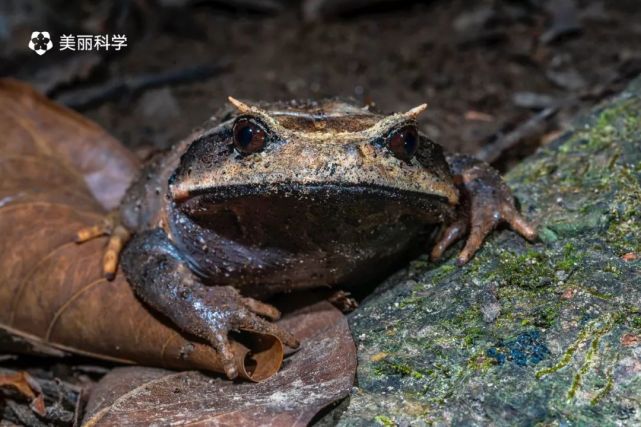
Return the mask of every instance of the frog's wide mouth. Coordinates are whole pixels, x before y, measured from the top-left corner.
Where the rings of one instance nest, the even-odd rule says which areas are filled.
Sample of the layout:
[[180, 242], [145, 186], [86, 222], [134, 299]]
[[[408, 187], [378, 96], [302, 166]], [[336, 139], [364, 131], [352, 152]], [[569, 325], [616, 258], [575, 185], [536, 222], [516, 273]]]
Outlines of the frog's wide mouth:
[[361, 211], [365, 213], [393, 210], [421, 218], [424, 222], [437, 223], [443, 222], [453, 217], [454, 207], [446, 196], [371, 184], [335, 183], [323, 184], [289, 183], [264, 184], [230, 185], [192, 191], [187, 198], [175, 201], [182, 211], [198, 215], [218, 210], [222, 207], [230, 208], [236, 205], [258, 205], [265, 209], [276, 208], [285, 208], [298, 209], [313, 205], [326, 207], [328, 214], [343, 215], [340, 211], [344, 206], [351, 212]]

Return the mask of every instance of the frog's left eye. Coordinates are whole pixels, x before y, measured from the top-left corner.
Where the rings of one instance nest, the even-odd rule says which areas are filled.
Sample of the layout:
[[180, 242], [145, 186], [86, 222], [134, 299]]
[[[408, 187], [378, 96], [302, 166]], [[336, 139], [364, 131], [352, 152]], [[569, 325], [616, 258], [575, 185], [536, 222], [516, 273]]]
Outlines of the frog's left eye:
[[251, 118], [242, 117], [237, 119], [233, 126], [233, 141], [236, 148], [242, 153], [247, 154], [256, 152], [261, 150], [264, 148], [267, 138], [267, 133], [263, 125]]
[[415, 126], [408, 125], [390, 132], [387, 138], [387, 145], [397, 158], [408, 161], [414, 156], [418, 147], [419, 138], [418, 137], [418, 132]]

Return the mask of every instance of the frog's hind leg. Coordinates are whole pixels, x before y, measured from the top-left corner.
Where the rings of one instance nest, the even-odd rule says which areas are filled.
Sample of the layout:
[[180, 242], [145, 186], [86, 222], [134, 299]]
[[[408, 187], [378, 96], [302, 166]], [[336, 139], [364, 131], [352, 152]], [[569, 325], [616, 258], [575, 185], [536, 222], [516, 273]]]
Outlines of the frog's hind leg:
[[129, 239], [131, 234], [124, 226], [119, 223], [119, 219], [116, 212], [112, 212], [104, 219], [102, 223], [89, 227], [83, 228], [76, 233], [76, 243], [82, 243], [102, 236], [109, 235], [109, 240], [103, 258], [103, 274], [109, 280], [113, 280], [117, 270], [120, 254], [125, 244]]

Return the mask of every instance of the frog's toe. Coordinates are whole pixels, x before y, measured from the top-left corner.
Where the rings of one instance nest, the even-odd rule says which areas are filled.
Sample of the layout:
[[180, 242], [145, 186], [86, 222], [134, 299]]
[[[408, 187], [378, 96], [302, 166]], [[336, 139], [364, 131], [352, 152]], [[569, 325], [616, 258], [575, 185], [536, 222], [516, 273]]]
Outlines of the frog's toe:
[[76, 243], [83, 243], [90, 240], [103, 236], [107, 235], [111, 235], [118, 222], [117, 216], [117, 212], [111, 212], [98, 224], [88, 227], [83, 228], [77, 231], [75, 239]]
[[254, 313], [268, 318], [272, 320], [278, 320], [281, 315], [280, 311], [271, 305], [264, 303], [252, 298], [246, 297], [242, 299], [242, 303], [250, 310]]
[[76, 243], [83, 243], [96, 238], [109, 234], [110, 230], [106, 228], [105, 224], [98, 224], [90, 227], [86, 227], [81, 229], [76, 232], [76, 237], [75, 239]]
[[434, 261], [438, 261], [446, 250], [453, 244], [460, 239], [467, 233], [468, 227], [468, 220], [466, 217], [462, 217], [451, 224], [443, 231], [438, 241], [433, 248], [431, 254], [431, 259]]
[[107, 279], [112, 280], [115, 276], [117, 270], [119, 258], [125, 244], [130, 239], [130, 234], [128, 230], [119, 224], [113, 231], [110, 236], [106, 251], [105, 252], [103, 258], [103, 273]]
[[211, 334], [209, 341], [220, 357], [221, 359], [226, 376], [230, 379], [237, 378], [238, 374], [234, 359], [234, 354], [231, 348], [231, 346], [227, 337], [229, 331], [219, 331]]
[[282, 343], [291, 348], [298, 348], [300, 344], [297, 338], [292, 334], [273, 323], [261, 318], [255, 314], [248, 311], [238, 311], [235, 316], [235, 327], [239, 329], [259, 333], [272, 335], [278, 338]]
[[487, 223], [483, 223], [476, 226], [473, 225], [469, 236], [463, 249], [460, 253], [457, 259], [457, 265], [465, 265], [481, 247], [485, 239], [494, 228], [496, 224]]
[[103, 258], [103, 274], [108, 280], [112, 280], [115, 276], [121, 251], [130, 237], [130, 233], [125, 227], [120, 224], [117, 212], [112, 212], [99, 224], [79, 230], [76, 234], [76, 243], [83, 243], [102, 236], [110, 236]]
[[512, 205], [509, 210], [504, 216], [504, 220], [509, 224], [512, 229], [527, 239], [533, 241], [537, 239], [537, 233], [535, 227], [528, 223], [516, 210]]

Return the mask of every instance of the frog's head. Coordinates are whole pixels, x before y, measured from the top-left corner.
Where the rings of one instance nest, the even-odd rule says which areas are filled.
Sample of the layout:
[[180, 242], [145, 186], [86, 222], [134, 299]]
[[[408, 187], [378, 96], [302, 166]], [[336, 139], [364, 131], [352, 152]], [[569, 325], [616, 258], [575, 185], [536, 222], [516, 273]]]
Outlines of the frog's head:
[[[356, 215], [381, 214], [383, 210], [401, 215], [411, 212], [420, 216], [423, 222], [441, 222], [451, 215], [459, 198], [440, 147], [417, 132], [416, 117], [427, 108], [425, 103], [406, 112], [382, 116], [346, 103], [331, 100], [318, 103], [277, 105], [258, 107], [229, 98], [238, 112], [231, 119], [204, 133], [193, 142], [182, 158], [180, 166], [171, 180], [170, 193], [176, 203], [186, 207], [193, 213], [224, 204], [228, 209], [236, 203], [245, 203], [251, 199], [254, 205], [268, 210], [280, 205], [283, 211], [294, 211], [302, 205], [316, 202], [327, 209], [347, 209]], [[336, 213], [347, 221], [346, 212]], [[258, 199], [265, 201], [263, 206]]]

